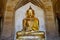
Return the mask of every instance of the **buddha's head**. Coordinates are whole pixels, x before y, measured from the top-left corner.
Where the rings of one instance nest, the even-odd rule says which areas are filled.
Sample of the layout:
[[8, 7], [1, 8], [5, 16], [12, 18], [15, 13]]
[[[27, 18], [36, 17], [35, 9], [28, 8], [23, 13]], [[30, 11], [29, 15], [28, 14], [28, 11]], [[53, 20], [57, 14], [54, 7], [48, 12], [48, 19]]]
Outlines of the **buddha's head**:
[[33, 9], [31, 7], [27, 10], [26, 15], [28, 17], [34, 17], [35, 14]]

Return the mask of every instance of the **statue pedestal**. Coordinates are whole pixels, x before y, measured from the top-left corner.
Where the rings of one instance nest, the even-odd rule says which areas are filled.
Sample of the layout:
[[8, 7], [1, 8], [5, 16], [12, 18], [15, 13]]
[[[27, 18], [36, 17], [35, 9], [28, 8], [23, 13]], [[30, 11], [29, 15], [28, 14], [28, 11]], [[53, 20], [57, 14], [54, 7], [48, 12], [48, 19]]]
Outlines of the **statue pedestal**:
[[45, 33], [40, 31], [38, 32], [27, 32], [21, 31], [23, 32], [18, 31], [20, 32], [17, 32], [16, 36], [16, 40], [45, 40]]

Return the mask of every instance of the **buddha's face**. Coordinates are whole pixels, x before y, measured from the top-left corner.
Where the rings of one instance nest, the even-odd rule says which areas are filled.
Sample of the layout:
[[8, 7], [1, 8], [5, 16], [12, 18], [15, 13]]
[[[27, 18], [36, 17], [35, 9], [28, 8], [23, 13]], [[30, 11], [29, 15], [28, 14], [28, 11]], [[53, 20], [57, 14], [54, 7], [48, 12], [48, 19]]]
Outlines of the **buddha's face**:
[[28, 10], [26, 15], [30, 17], [33, 17], [35, 15], [33, 10], [31, 9]]

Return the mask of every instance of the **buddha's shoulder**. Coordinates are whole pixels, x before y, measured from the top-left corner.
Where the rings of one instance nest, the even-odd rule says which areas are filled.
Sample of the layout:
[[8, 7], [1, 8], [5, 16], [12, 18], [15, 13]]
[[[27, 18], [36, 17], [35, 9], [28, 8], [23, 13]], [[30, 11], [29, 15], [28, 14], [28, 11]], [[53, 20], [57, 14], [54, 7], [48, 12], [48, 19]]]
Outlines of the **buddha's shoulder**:
[[34, 20], [39, 20], [39, 19], [35, 17]]
[[24, 18], [23, 21], [26, 20], [28, 20], [28, 18]]

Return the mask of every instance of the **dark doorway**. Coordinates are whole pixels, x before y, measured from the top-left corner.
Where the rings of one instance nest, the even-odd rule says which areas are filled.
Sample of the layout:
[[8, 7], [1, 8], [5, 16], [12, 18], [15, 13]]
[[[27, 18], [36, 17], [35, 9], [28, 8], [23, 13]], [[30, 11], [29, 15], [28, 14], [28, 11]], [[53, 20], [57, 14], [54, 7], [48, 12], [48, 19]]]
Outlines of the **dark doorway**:
[[58, 27], [59, 37], [60, 35], [60, 14], [58, 13], [57, 12], [57, 17], [58, 23]]
[[2, 17], [0, 17], [0, 34], [1, 36], [1, 32], [2, 24]]

